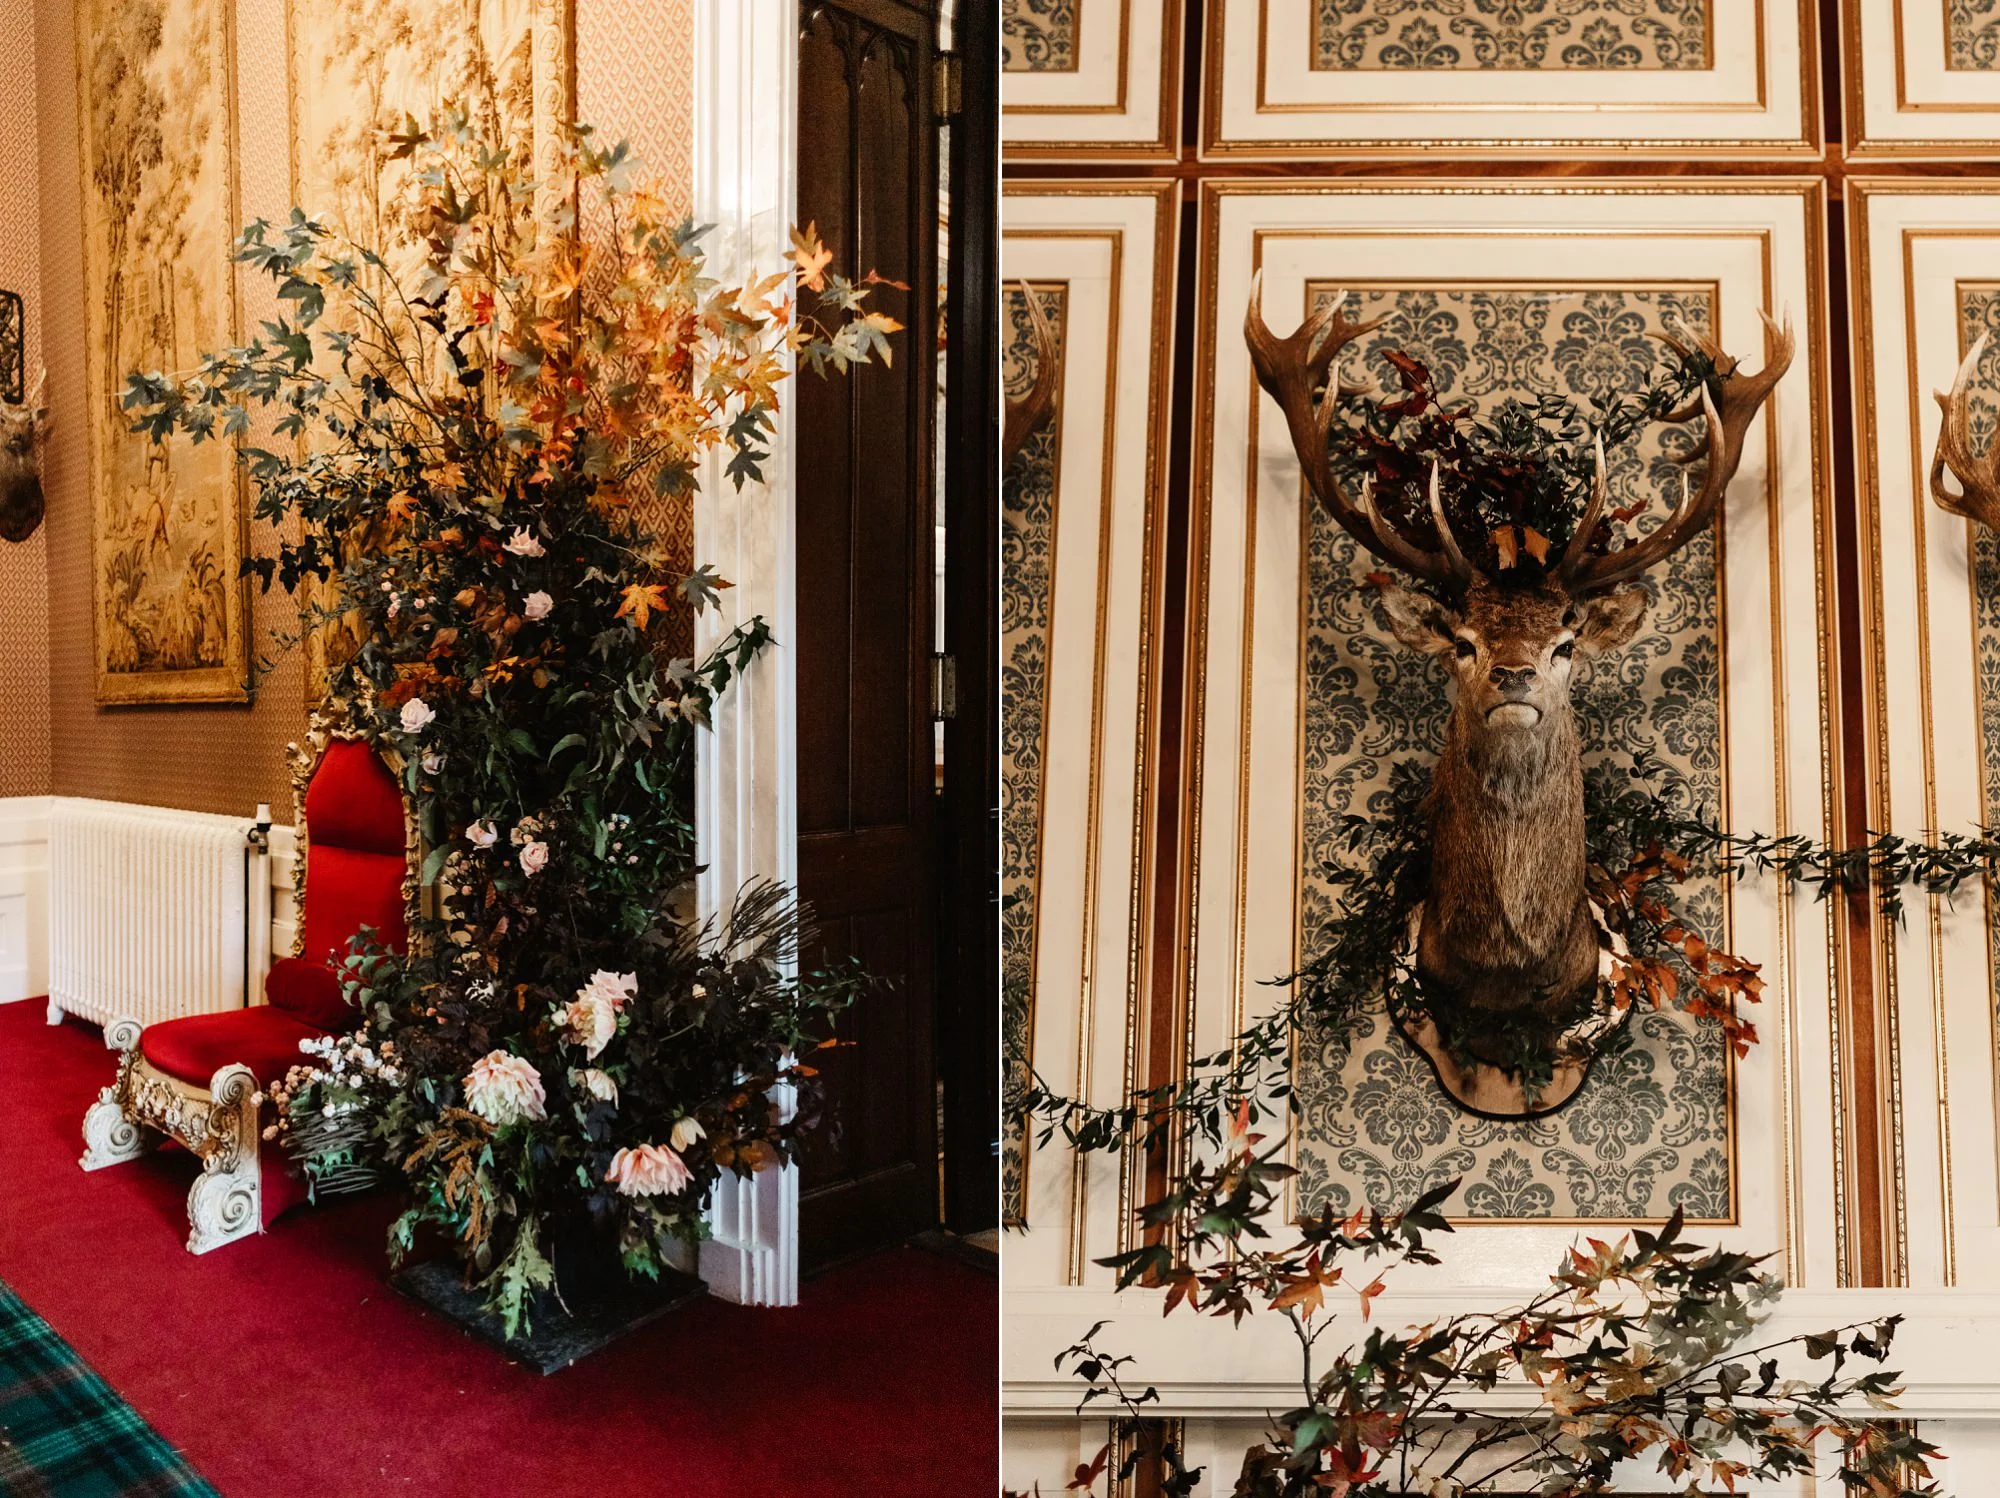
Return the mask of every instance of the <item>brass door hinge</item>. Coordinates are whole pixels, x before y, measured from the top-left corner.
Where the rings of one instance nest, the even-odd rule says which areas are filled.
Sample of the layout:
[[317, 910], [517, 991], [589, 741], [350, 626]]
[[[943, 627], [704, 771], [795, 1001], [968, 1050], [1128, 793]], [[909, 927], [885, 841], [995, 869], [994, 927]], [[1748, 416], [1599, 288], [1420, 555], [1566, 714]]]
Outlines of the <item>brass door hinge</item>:
[[955, 657], [944, 652], [931, 655], [930, 684], [930, 708], [933, 721], [943, 722], [955, 719], [957, 712], [957, 678]]
[[949, 119], [959, 115], [962, 108], [962, 81], [963, 71], [961, 58], [954, 52], [940, 52], [934, 60], [934, 92], [936, 112], [940, 118]]

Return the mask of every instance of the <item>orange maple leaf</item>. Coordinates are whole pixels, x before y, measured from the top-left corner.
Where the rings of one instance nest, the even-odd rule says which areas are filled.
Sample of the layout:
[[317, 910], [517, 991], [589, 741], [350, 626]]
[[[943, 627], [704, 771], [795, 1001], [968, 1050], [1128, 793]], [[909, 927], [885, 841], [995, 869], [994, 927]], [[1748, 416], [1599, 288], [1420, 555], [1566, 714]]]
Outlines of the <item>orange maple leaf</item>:
[[802, 285], [816, 292], [825, 289], [824, 271], [833, 259], [832, 252], [824, 247], [816, 231], [816, 222], [810, 222], [804, 230], [793, 229], [791, 237], [793, 245], [792, 259]]
[[630, 619], [639, 631], [646, 629], [652, 614], [657, 611], [664, 611], [667, 606], [666, 588], [661, 584], [633, 584], [623, 589], [621, 605], [615, 617]]

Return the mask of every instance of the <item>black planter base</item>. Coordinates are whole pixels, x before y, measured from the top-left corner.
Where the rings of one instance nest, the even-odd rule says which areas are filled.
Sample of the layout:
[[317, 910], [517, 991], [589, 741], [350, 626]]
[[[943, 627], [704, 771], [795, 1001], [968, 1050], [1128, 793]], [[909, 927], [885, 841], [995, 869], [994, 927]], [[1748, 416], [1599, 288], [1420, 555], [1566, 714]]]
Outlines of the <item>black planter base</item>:
[[505, 1337], [500, 1318], [484, 1309], [480, 1292], [466, 1289], [457, 1266], [446, 1261], [432, 1261], [400, 1270], [390, 1277], [391, 1288], [447, 1317], [472, 1334], [546, 1377], [604, 1348], [621, 1337], [706, 1294], [706, 1284], [698, 1277], [663, 1267], [659, 1281], [636, 1278], [569, 1315], [551, 1293], [538, 1292], [530, 1311], [530, 1329], [511, 1341]]

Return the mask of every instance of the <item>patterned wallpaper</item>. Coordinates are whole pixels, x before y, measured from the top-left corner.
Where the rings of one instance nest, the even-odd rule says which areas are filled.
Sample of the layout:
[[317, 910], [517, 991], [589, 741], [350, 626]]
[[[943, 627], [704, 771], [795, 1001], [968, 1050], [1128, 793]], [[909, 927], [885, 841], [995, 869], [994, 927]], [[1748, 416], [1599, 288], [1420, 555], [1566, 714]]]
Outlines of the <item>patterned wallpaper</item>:
[[[283, 746], [304, 728], [304, 677], [296, 651], [278, 656], [250, 706], [99, 709], [93, 702], [90, 634], [88, 477], [83, 435], [82, 285], [80, 272], [75, 57], [70, 0], [34, 0], [34, 48], [9, 49], [9, 59], [33, 57], [36, 76], [44, 320], [57, 333], [47, 343], [56, 438], [47, 465], [47, 608], [40, 611], [50, 635], [48, 726], [40, 739], [54, 763], [43, 787], [59, 793], [162, 804], [222, 813], [246, 812], [256, 801], [290, 804]], [[612, 133], [626, 135], [686, 198], [692, 33], [689, 0], [578, 0], [578, 98]], [[243, 217], [280, 215], [289, 207], [284, 0], [236, 0], [239, 167]], [[252, 653], [269, 657], [274, 632], [296, 621], [286, 595], [276, 592], [253, 601]], [[246, 326], [271, 313], [261, 286], [239, 279]], [[0, 554], [0, 627], [13, 639], [9, 561]], [[11, 706], [0, 748], [0, 778], [17, 774]], [[23, 95], [10, 87], [1, 110]], [[269, 544], [253, 530], [252, 547]]]
[[[1024, 1058], [1031, 1048], [1042, 823], [1041, 794], [1045, 728], [1046, 668], [1051, 640], [1051, 607], [1054, 576], [1060, 422], [1060, 406], [1027, 441], [1004, 477], [1002, 506], [1002, 689], [1004, 706], [1001, 726], [1002, 836], [1002, 959], [1003, 1055]], [[1009, 1064], [1003, 1081], [1002, 1219], [1010, 1224], [1024, 1223], [1028, 1143], [1013, 1113], [1026, 1077], [1020, 1066]], [[1016, 399], [1035, 382], [1036, 356], [1026, 292], [1017, 285], [1004, 292], [1004, 389]], [[1055, 333], [1057, 361], [1061, 361], [1066, 341], [1067, 287], [1057, 282], [1031, 288]]]
[[[1299, 1204], [1308, 1211], [1329, 1198], [1344, 1212], [1361, 1203], [1389, 1207], [1456, 1175], [1466, 1178], [1458, 1210], [1471, 1219], [1658, 1219], [1683, 1206], [1690, 1221], [1734, 1219], [1727, 1050], [1713, 1022], [1648, 1011], [1633, 1016], [1626, 1049], [1602, 1057], [1574, 1102], [1541, 1121], [1488, 1121], [1460, 1111], [1444, 1094], [1423, 1058], [1377, 1012], [1300, 1036], [1294, 1062], [1301, 1104]], [[1439, 750], [1448, 701], [1443, 668], [1403, 650], [1381, 626], [1362, 578], [1377, 565], [1315, 505], [1308, 546], [1300, 952], [1309, 957], [1336, 897], [1322, 870], [1335, 856], [1337, 818], [1381, 804], [1393, 762], [1414, 757], [1427, 766]], [[1658, 366], [1662, 347], [1647, 337], [1670, 311], [1696, 329], [1708, 326], [1715, 310], [1709, 290], [1634, 289], [1583, 291], [1376, 289], [1361, 295], [1360, 315], [1389, 317], [1365, 346], [1371, 374], [1394, 387], [1382, 351], [1398, 347], [1430, 365], [1442, 390], [1486, 408], [1509, 395], [1556, 393], [1582, 398], [1645, 386]], [[1656, 601], [1640, 634], [1621, 653], [1580, 665], [1574, 695], [1584, 730], [1586, 775], [1619, 774], [1637, 749], [1675, 766], [1712, 810], [1722, 809], [1722, 660], [1714, 541], [1706, 536], [1647, 577]], [[1679, 484], [1669, 454], [1687, 446], [1685, 433], [1657, 428], [1607, 454], [1616, 503], [1656, 495], [1655, 517]], [[1691, 924], [1705, 939], [1726, 944], [1724, 889], [1711, 879], [1681, 886]]]
[[[2000, 826], [2000, 541], [1989, 527], [1967, 520], [1972, 546], [1974, 627], [1981, 728], [1981, 822], [1988, 827]], [[1960, 283], [1957, 287], [1961, 359], [1983, 331], [1997, 335], [1983, 354], [1970, 396], [1974, 448], [1983, 455], [1993, 443], [1998, 411], [1990, 393], [2000, 386], [2000, 283]], [[1993, 995], [2000, 999], [2000, 905], [1990, 887], [1986, 895], [1990, 970]]]
[[1002, 67], [1004, 72], [1050, 73], [1076, 72], [1078, 68], [1078, 12], [1084, 0], [1002, 0]]
[[1947, 68], [1956, 71], [1993, 71], [2000, 68], [2000, 0], [1945, 0], [1946, 40], [1948, 53]]
[[[49, 642], [47, 600], [47, 523], [23, 544], [0, 541], [0, 796], [47, 794], [51, 777], [49, 738]], [[35, 70], [35, 17], [33, 0], [0, 0], [0, 34], [13, 40], [0, 59], [0, 213], [10, 230], [0, 237], [0, 287], [21, 294], [26, 338], [24, 380], [31, 394], [42, 357], [38, 177], [37, 80]]]
[[[1708, 71], [1714, 64], [1708, 0], [1318, 0], [1313, 15], [1312, 68], [1322, 71], [1381, 70], [1498, 70], [1569, 71], [1638, 70]], [[1953, 6], [1992, 5], [2000, 0], [1953, 0]]]

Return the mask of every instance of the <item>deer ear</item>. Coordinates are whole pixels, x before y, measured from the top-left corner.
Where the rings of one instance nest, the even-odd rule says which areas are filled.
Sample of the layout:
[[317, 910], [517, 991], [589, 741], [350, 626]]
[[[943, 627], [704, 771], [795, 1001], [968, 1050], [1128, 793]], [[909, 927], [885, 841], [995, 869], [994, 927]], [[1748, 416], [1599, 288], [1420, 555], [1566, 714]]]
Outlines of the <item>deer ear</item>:
[[1439, 654], [1453, 648], [1461, 618], [1456, 612], [1430, 595], [1409, 590], [1389, 579], [1376, 581], [1379, 600], [1392, 633], [1407, 649], [1424, 654]]
[[1619, 649], [1631, 640], [1638, 630], [1649, 605], [1649, 598], [1644, 589], [1635, 586], [1593, 596], [1576, 605], [1576, 643], [1579, 650], [1588, 655], [1604, 654]]

